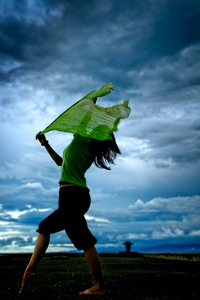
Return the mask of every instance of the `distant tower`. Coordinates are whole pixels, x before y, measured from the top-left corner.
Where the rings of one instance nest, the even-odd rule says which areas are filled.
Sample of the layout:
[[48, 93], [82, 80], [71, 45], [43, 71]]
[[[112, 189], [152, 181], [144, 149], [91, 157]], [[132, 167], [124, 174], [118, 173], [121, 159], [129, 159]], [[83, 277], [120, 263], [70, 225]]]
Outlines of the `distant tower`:
[[131, 252], [130, 249], [131, 245], [132, 245], [134, 244], [128, 241], [122, 244], [124, 244], [126, 248], [126, 253], [130, 253]]

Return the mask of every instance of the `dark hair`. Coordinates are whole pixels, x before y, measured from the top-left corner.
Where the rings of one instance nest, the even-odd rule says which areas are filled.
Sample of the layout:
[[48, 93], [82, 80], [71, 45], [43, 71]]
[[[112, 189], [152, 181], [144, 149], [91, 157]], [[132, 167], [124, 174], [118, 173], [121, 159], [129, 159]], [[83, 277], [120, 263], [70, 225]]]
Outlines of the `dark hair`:
[[111, 133], [112, 140], [107, 140], [101, 141], [94, 139], [92, 141], [92, 151], [95, 165], [99, 168], [103, 168], [109, 170], [111, 168], [106, 165], [107, 163], [112, 164], [113, 164], [117, 154], [121, 154], [121, 153], [118, 147], [113, 133]]

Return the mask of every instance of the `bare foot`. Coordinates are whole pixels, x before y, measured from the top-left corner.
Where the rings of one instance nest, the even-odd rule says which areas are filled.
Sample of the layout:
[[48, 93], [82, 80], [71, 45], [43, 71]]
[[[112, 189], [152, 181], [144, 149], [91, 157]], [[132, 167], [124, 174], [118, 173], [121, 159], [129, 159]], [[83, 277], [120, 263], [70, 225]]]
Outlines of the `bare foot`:
[[21, 287], [19, 291], [19, 294], [23, 292], [25, 289], [28, 283], [36, 276], [37, 276], [37, 274], [36, 270], [32, 270], [26, 271], [25, 269], [25, 272], [23, 276]]
[[94, 286], [84, 291], [80, 292], [79, 291], [79, 295], [104, 295], [106, 292], [105, 286], [102, 290], [98, 285], [94, 285]]

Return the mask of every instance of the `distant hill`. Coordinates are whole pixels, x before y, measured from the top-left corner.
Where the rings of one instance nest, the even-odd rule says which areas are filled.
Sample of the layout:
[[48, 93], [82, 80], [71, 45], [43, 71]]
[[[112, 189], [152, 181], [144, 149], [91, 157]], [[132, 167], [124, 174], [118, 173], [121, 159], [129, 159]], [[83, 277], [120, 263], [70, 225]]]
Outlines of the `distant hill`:
[[131, 251], [146, 252], [157, 252], [161, 253], [168, 252], [179, 253], [177, 252], [188, 253], [196, 253], [200, 252], [200, 244], [168, 244], [164, 245], [159, 245], [148, 247], [144, 247], [138, 248], [140, 247], [136, 247]]
[[[150, 253], [200, 253], [200, 244], [173, 244], [157, 245], [146, 247], [137, 247], [137, 246], [133, 244], [131, 247], [131, 252]], [[102, 247], [102, 248], [97, 245], [98, 249], [98, 251], [104, 253], [102, 252], [112, 253], [125, 252], [125, 247], [122, 247], [124, 246], [118, 248], [112, 247], [106, 249]]]

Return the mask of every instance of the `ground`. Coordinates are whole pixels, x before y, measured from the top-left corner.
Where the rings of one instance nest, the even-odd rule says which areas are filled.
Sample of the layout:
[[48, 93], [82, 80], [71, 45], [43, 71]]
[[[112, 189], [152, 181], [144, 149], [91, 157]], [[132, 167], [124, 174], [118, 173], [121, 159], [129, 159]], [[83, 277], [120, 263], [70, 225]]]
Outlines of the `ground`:
[[38, 267], [38, 276], [28, 286], [24, 294], [18, 295], [22, 276], [29, 259], [28, 255], [17, 257], [6, 258], [1, 257], [0, 264], [1, 299], [8, 300], [12, 299], [25, 300], [25, 299], [32, 300], [81, 299], [81, 297], [85, 299], [95, 299], [100, 298], [112, 300], [132, 299], [139, 300], [187, 300], [200, 299], [200, 262], [196, 262], [173, 260], [168, 260], [142, 257], [101, 257], [102, 267], [107, 287], [107, 294], [103, 296], [80, 296], [77, 293], [93, 285], [93, 281], [84, 257], [73, 257], [67, 258], [63, 256], [44, 257]]

